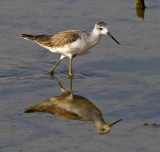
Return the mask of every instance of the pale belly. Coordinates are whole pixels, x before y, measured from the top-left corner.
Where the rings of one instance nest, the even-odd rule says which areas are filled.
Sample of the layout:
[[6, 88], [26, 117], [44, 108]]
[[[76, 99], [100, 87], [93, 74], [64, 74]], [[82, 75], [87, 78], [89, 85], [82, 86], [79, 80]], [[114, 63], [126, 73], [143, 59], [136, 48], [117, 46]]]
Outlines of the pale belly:
[[77, 55], [81, 54], [87, 51], [97, 44], [99, 42], [97, 41], [93, 43], [89, 42], [87, 43], [83, 41], [79, 40], [78, 40], [74, 42], [66, 45], [62, 47], [58, 47], [48, 48], [51, 52], [58, 53], [65, 56], [70, 58]]

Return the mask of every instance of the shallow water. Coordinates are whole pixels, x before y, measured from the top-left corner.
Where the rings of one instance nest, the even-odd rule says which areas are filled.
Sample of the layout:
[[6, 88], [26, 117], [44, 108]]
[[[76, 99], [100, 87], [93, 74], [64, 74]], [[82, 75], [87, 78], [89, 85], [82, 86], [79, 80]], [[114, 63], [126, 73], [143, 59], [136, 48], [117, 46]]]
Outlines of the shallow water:
[[[6, 0], [1, 2], [0, 9], [0, 98], [0, 109], [1, 113], [0, 118], [0, 151], [5, 152], [12, 151], [16, 152], [23, 151], [37, 151], [41, 152], [60, 151], [70, 152], [74, 151], [79, 152], [87, 151], [89, 152], [106, 151], [118, 152], [116, 151], [131, 152], [138, 152], [143, 151], [148, 152], [155, 151], [159, 151], [159, 143], [160, 127], [153, 127], [143, 126], [144, 122], [151, 123], [159, 123], [160, 113], [160, 104], [159, 100], [160, 96], [160, 57], [159, 44], [160, 6], [159, 1], [155, 0], [151, 1], [145, 0], [148, 7], [145, 11], [143, 20], [137, 16], [134, 2], [121, 0], [117, 1], [82, 1], [76, 1], [70, 0], [65, 1], [39, 0], [32, 1], [16, 0]], [[104, 36], [99, 44], [88, 53], [77, 57], [73, 61], [73, 71], [75, 76], [72, 82], [74, 94], [82, 96], [88, 99], [100, 109], [106, 122], [111, 123], [121, 118], [124, 120], [114, 126], [109, 134], [100, 136], [92, 122], [85, 122], [69, 120], [65, 119], [45, 113], [37, 113], [29, 114], [23, 113], [25, 107], [40, 103], [54, 96], [59, 96], [61, 91], [56, 80], [60, 80], [64, 88], [69, 89], [68, 64], [68, 59], [64, 59], [60, 65], [56, 68], [54, 80], [48, 73], [49, 71], [59, 58], [59, 55], [50, 52], [35, 44], [21, 38], [21, 33], [47, 34], [70, 29], [91, 29], [99, 19], [106, 21], [108, 24], [110, 32], [121, 44], [121, 46], [117, 45], [112, 39]]]

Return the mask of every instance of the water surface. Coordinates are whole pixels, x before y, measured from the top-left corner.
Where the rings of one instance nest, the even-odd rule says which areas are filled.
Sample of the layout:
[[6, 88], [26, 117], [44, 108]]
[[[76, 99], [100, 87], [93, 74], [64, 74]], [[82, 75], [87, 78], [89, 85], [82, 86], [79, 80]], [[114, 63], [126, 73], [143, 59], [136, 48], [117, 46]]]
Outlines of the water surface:
[[[58, 151], [81, 152], [86, 151], [90, 152], [105, 151], [110, 151], [115, 152], [119, 151], [128, 152], [136, 152], [143, 151], [148, 152], [155, 151], [159, 151], [159, 143], [160, 127], [153, 127], [143, 126], [144, 122], [151, 123], [159, 123], [160, 109], [159, 99], [160, 97], [160, 68], [159, 33], [160, 18], [159, 1], [155, 0], [151, 1], [146, 0], [147, 9], [145, 11], [144, 20], [137, 16], [134, 2], [121, 0], [113, 1], [112, 0], [106, 1], [81, 1], [77, 0], [57, 1], [48, 0], [44, 1], [38, 0], [33, 1], [15, 0], [7, 0], [1, 1], [0, 10], [0, 99], [0, 109], [1, 113], [0, 120], [0, 151], [3, 152], [13, 151], [18, 152], [36, 151], [43, 152]], [[113, 40], [108, 37], [104, 36], [99, 44], [88, 53], [77, 57], [73, 61], [73, 70], [75, 77], [73, 80], [73, 89], [75, 94], [85, 97], [101, 110], [103, 117], [106, 122], [111, 123], [121, 118], [124, 119], [113, 127], [109, 135], [99, 135], [96, 130], [95, 126], [90, 122], [85, 122], [69, 120], [54, 116], [47, 113], [39, 113], [29, 114], [23, 113], [25, 107], [39, 103], [52, 97], [60, 95], [61, 91], [56, 80], [51, 77], [48, 73], [51, 68], [59, 60], [59, 55], [50, 52], [35, 44], [21, 38], [21, 33], [47, 34], [70, 29], [92, 29], [94, 25], [100, 19], [106, 21], [108, 24], [110, 32], [121, 44], [121, 46], [117, 45]], [[69, 89], [68, 65], [70, 61], [65, 58], [55, 71], [55, 77], [62, 82], [65, 88]]]

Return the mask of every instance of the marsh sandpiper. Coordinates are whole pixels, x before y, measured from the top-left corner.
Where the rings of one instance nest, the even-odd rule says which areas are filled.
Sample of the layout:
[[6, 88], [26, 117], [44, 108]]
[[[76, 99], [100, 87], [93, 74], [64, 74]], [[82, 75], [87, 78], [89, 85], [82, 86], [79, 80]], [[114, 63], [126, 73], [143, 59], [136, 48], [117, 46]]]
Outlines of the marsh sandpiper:
[[74, 76], [72, 73], [72, 59], [78, 55], [83, 53], [87, 51], [97, 44], [98, 44], [102, 35], [106, 35], [110, 36], [113, 40], [119, 44], [121, 44], [109, 33], [107, 24], [105, 22], [101, 21], [100, 21], [98, 22], [97, 22], [92, 30], [74, 30], [64, 31], [56, 33], [49, 35], [38, 35], [26, 34], [22, 34], [22, 37], [25, 39], [30, 40], [40, 45], [45, 48], [50, 50], [51, 52], [61, 54], [59, 61], [56, 63], [54, 67], [50, 70], [50, 74], [53, 75], [53, 72], [54, 70], [62, 60], [63, 58], [68, 57], [69, 57], [70, 61], [69, 68], [69, 76], [73, 77]]

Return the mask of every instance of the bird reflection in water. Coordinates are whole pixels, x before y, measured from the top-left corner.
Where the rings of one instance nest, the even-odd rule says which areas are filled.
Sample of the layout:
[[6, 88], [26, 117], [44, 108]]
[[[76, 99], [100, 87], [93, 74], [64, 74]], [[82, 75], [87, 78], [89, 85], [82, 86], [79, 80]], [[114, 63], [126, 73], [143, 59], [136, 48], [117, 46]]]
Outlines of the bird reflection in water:
[[146, 7], [144, 0], [136, 0], [136, 13], [138, 17], [143, 19], [144, 20], [145, 9]]
[[144, 20], [145, 9], [137, 8], [136, 9], [136, 13], [138, 17], [143, 19]]
[[109, 133], [112, 126], [118, 123], [118, 122], [122, 120], [120, 119], [111, 124], [106, 123], [103, 118], [102, 113], [93, 103], [86, 98], [78, 95], [74, 95], [72, 91], [72, 80], [70, 77], [70, 91], [65, 90], [59, 81], [58, 82], [62, 92], [63, 93], [59, 96], [55, 96], [39, 104], [38, 104], [31, 106], [25, 108], [25, 113], [44, 112], [45, 112], [58, 116], [68, 119], [72, 120], [87, 121], [92, 121], [95, 125], [98, 131], [98, 133], [103, 135]]

